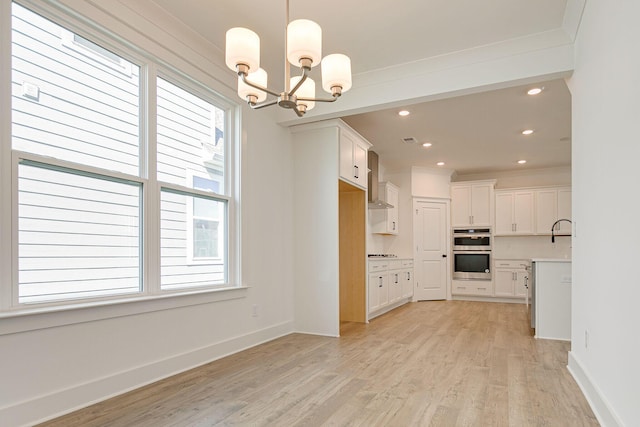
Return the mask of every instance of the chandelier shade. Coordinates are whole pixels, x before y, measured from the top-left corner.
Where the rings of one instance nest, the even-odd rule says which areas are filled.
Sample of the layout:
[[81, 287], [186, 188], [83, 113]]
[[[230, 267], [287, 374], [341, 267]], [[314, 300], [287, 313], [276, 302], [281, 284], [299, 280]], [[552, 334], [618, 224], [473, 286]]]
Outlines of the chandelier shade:
[[[316, 22], [306, 19], [299, 19], [289, 22], [289, 0], [286, 0], [286, 21], [284, 59], [284, 91], [276, 92], [267, 87], [267, 72], [260, 68], [260, 37], [249, 29], [241, 27], [232, 28], [226, 32], [226, 44], [225, 59], [226, 65], [238, 75], [238, 95], [247, 102], [253, 110], [275, 105], [292, 110], [301, 118], [305, 113], [315, 107], [316, 102], [334, 102], [352, 86], [350, 58], [343, 54], [331, 54], [322, 59], [322, 29]], [[314, 81], [310, 77], [311, 69], [321, 63], [322, 83], [323, 89], [331, 94], [331, 98], [316, 98]], [[291, 66], [298, 68], [301, 72], [300, 76], [291, 77]], [[270, 95], [276, 99], [267, 100]]]
[[[250, 86], [243, 81], [241, 76], [238, 76], [238, 94], [241, 99], [245, 100], [249, 97], [255, 97], [255, 102], [262, 102], [266, 100], [267, 96], [266, 92], [251, 86]], [[258, 70], [249, 74], [248, 79], [258, 85], [266, 87], [268, 84], [268, 77], [266, 71], [260, 67]]]
[[226, 44], [225, 55], [226, 65], [231, 69], [235, 71], [238, 64], [245, 64], [251, 72], [259, 69], [260, 65], [260, 38], [256, 33], [248, 29], [240, 27], [236, 27], [227, 31], [226, 36]]
[[351, 62], [349, 57], [343, 54], [332, 54], [325, 57], [321, 62], [322, 74], [322, 88], [331, 94], [334, 87], [341, 87], [341, 91], [344, 93], [350, 89], [352, 85], [351, 70]]
[[311, 59], [311, 68], [321, 63], [322, 55], [322, 31], [320, 26], [316, 23], [310, 20], [304, 19], [299, 19], [289, 23], [287, 27], [287, 60], [294, 66], [300, 66], [302, 58]]
[[[311, 99], [315, 98], [315, 82], [310, 78], [306, 78], [302, 84], [296, 92], [296, 95], [298, 99], [297, 102], [300, 105], [305, 105], [304, 110], [306, 111], [310, 110], [315, 107], [315, 102]], [[295, 87], [297, 85], [301, 78], [300, 76], [296, 76], [291, 78], [291, 87]]]

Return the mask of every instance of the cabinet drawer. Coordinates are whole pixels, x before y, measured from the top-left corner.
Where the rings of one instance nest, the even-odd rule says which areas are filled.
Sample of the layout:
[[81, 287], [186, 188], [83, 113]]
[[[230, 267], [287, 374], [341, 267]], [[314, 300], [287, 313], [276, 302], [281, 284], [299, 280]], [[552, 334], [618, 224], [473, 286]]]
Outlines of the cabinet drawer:
[[368, 271], [371, 272], [376, 272], [385, 271], [387, 270], [389, 266], [389, 262], [387, 261], [370, 261], [369, 264]]
[[491, 282], [484, 283], [472, 282], [474, 281], [464, 282], [460, 281], [452, 283], [452, 294], [468, 295], [489, 296], [493, 296], [492, 286]]
[[413, 260], [402, 260], [402, 267], [413, 267]]
[[402, 261], [400, 260], [393, 260], [388, 262], [388, 269], [391, 270], [401, 269], [402, 267]]
[[521, 269], [525, 269], [530, 267], [530, 262], [526, 260], [511, 260], [497, 259], [494, 260], [495, 268], [500, 268]]

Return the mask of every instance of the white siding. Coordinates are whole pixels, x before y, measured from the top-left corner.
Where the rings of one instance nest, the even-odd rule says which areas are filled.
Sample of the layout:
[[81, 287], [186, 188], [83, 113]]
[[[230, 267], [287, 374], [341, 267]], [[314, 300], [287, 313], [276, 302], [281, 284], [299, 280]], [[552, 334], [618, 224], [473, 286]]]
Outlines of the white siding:
[[23, 303], [110, 294], [138, 292], [140, 288], [140, 186], [136, 183], [117, 182], [86, 176], [78, 175], [65, 170], [55, 170], [43, 168], [28, 163], [19, 165], [19, 226], [18, 230], [19, 252], [19, 300]]
[[[12, 120], [13, 148], [79, 163], [138, 175], [139, 129], [139, 67], [131, 64], [129, 74], [122, 73], [91, 57], [91, 52], [81, 45], [75, 48], [63, 45], [62, 34], [64, 30], [57, 25], [15, 4], [13, 8], [12, 56]], [[23, 83], [35, 85], [40, 90], [37, 99], [23, 95]]]

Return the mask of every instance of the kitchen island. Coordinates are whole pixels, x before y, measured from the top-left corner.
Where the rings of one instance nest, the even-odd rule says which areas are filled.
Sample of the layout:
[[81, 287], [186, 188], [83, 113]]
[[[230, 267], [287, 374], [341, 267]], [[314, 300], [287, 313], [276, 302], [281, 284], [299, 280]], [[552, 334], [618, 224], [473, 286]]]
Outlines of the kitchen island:
[[572, 283], [571, 260], [567, 259], [554, 259], [538, 258], [532, 260], [533, 282], [531, 316], [532, 326], [535, 330], [535, 338], [571, 341], [571, 289]]

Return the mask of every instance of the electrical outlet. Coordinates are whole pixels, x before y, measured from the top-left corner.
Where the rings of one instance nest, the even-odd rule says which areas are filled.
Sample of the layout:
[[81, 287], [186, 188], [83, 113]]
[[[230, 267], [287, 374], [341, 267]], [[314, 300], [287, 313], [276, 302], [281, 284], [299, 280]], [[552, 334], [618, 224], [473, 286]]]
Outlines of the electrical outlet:
[[252, 317], [258, 317], [259, 312], [258, 310], [258, 306], [257, 304], [253, 304], [252, 309]]
[[585, 349], [588, 349], [589, 339], [589, 334], [587, 330], [585, 330], [584, 335], [584, 343]]

